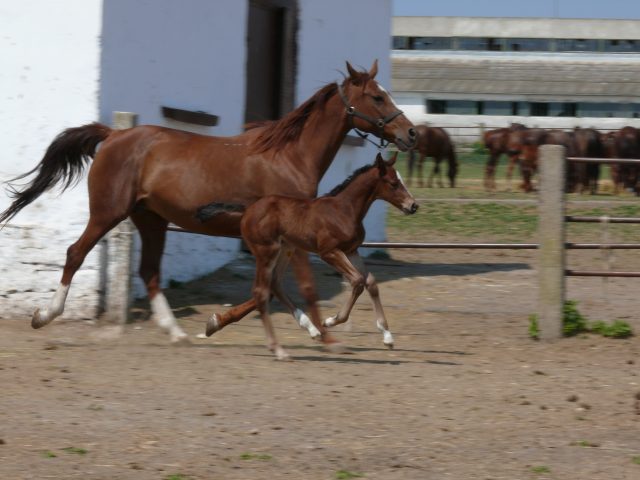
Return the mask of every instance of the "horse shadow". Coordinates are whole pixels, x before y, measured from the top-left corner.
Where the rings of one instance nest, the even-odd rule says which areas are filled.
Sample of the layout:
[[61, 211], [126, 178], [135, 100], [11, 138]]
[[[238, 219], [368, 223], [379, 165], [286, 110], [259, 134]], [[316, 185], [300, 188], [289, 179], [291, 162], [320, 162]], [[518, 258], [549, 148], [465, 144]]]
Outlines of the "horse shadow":
[[[255, 267], [254, 258], [248, 254], [240, 254], [232, 262], [212, 273], [189, 282], [171, 282], [164, 292], [177, 317], [182, 318], [197, 314], [200, 306], [216, 304], [222, 305], [226, 308], [231, 305], [237, 305], [251, 298]], [[431, 263], [386, 259], [365, 258], [365, 263], [368, 269], [376, 278], [383, 289], [385, 282], [405, 278], [449, 276], [470, 276], [496, 272], [505, 272], [531, 269], [530, 265], [524, 262], [508, 263], [495, 262], [487, 263]], [[312, 268], [316, 282], [321, 309], [332, 309], [339, 305], [335, 298], [341, 294], [347, 285], [343, 283], [342, 276], [312, 254]], [[299, 305], [305, 305], [291, 272], [288, 268], [282, 280], [285, 292]], [[148, 300], [139, 298], [135, 303], [134, 320], [144, 318], [149, 313], [141, 313], [148, 309]], [[271, 304], [271, 312], [286, 312], [280, 303], [275, 298]]]

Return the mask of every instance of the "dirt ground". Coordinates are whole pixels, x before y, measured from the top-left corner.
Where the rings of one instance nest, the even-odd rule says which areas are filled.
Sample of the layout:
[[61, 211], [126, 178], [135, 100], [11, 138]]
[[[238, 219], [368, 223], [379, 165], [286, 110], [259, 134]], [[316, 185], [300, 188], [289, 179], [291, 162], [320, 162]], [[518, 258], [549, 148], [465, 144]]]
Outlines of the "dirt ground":
[[[465, 251], [395, 251], [391, 260], [372, 260], [368, 265], [380, 282], [381, 293], [397, 348], [385, 349], [368, 300], [364, 295], [355, 307], [350, 329], [335, 332], [350, 349], [350, 354], [325, 353], [274, 304], [277, 336], [296, 360], [278, 363], [265, 347], [262, 327], [255, 314], [207, 339], [198, 339], [210, 314], [249, 296], [252, 277], [251, 261], [241, 259], [210, 277], [166, 291], [182, 326], [194, 336], [192, 346], [174, 347], [147, 317], [145, 301], [138, 304], [137, 322], [126, 326], [123, 335], [106, 338], [112, 329], [88, 322], [60, 320], [40, 331], [31, 330], [27, 317], [3, 319], [0, 340], [0, 479], [329, 479], [363, 477], [369, 479], [597, 479], [616, 480], [640, 478], [640, 336], [618, 341], [589, 334], [550, 343], [532, 341], [527, 335], [528, 315], [535, 311], [536, 283], [533, 252], [470, 252]], [[625, 319], [640, 333], [636, 279], [609, 280], [582, 278], [568, 280], [569, 298], [580, 301], [579, 309], [591, 319]], [[339, 278], [322, 265], [315, 265], [324, 313], [329, 316], [346, 297]], [[574, 267], [589, 266], [589, 259], [571, 258]], [[624, 266], [633, 263], [631, 254], [618, 258]]]

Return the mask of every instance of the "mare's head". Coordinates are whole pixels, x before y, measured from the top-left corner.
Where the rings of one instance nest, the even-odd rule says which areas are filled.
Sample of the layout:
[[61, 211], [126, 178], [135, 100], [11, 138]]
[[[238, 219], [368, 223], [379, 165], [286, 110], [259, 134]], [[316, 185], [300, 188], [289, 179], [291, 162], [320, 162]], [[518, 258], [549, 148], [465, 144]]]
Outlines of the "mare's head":
[[413, 197], [408, 191], [400, 175], [393, 166], [396, 163], [397, 153], [389, 161], [385, 161], [379, 152], [376, 158], [375, 167], [379, 175], [379, 180], [376, 189], [375, 196], [380, 199], [385, 200], [406, 214], [414, 214], [418, 209], [418, 205]]
[[390, 95], [375, 79], [378, 69], [377, 59], [369, 71], [357, 71], [347, 62], [347, 68], [349, 75], [339, 87], [339, 93], [350, 117], [351, 125], [359, 130], [371, 133], [390, 142], [395, 143], [400, 150], [405, 151], [413, 147], [416, 140], [416, 132], [414, 126], [398, 107]]

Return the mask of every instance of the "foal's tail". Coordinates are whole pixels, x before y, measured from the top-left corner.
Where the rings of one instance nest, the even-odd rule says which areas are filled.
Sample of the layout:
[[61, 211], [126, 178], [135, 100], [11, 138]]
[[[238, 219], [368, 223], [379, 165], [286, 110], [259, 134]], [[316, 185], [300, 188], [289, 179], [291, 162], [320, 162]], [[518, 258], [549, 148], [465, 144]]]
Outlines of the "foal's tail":
[[[112, 131], [108, 126], [98, 123], [92, 123], [84, 126], [67, 129], [57, 136], [48, 148], [41, 162], [33, 169], [7, 182], [7, 189], [9, 196], [15, 199], [9, 208], [0, 214], [0, 224], [6, 223], [25, 207], [34, 201], [44, 192], [50, 189], [58, 183], [63, 181], [62, 192], [78, 181], [84, 167], [89, 161], [89, 157], [93, 158], [98, 144], [107, 138]], [[16, 188], [12, 183], [30, 176], [37, 171], [37, 176], [21, 189]]]

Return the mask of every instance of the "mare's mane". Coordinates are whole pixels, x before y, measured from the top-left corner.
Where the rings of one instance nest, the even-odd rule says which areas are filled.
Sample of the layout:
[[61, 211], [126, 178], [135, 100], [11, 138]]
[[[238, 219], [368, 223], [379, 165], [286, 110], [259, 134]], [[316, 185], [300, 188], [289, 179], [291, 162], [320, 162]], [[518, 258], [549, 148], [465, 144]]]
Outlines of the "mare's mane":
[[347, 188], [357, 177], [366, 172], [377, 166], [374, 164], [372, 165], [366, 165], [360, 168], [355, 171], [343, 182], [335, 187], [328, 193], [322, 196], [325, 197], [329, 197], [336, 196]]
[[280, 119], [272, 121], [253, 122], [245, 125], [245, 130], [259, 128], [263, 129], [252, 143], [252, 150], [256, 153], [261, 153], [271, 149], [280, 149], [285, 147], [289, 143], [298, 139], [302, 132], [304, 125], [313, 112], [323, 108], [327, 102], [337, 91], [337, 85], [335, 82], [326, 85], [319, 90], [310, 98], [298, 107]]

